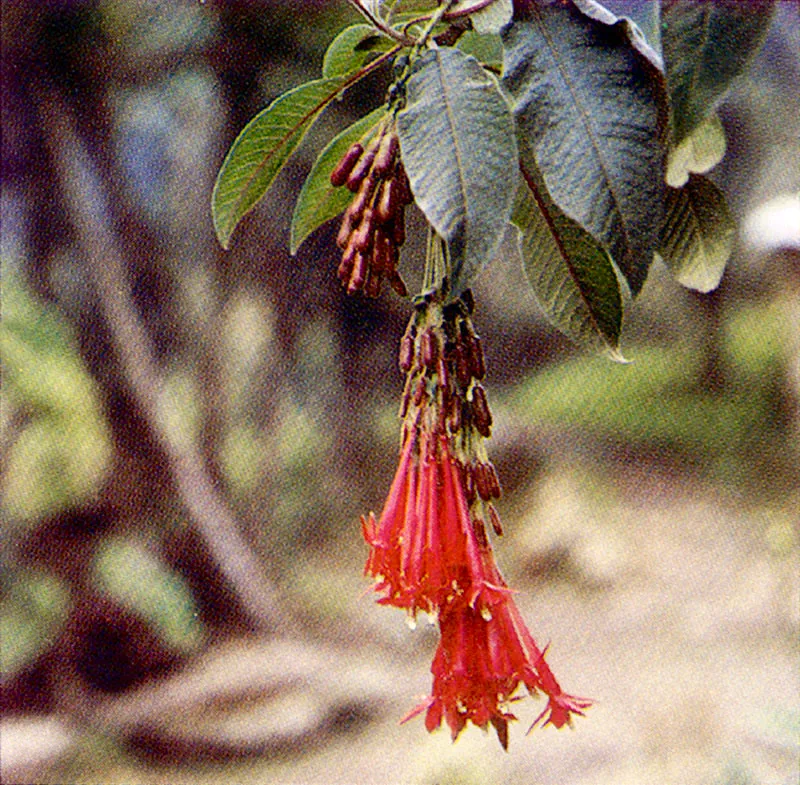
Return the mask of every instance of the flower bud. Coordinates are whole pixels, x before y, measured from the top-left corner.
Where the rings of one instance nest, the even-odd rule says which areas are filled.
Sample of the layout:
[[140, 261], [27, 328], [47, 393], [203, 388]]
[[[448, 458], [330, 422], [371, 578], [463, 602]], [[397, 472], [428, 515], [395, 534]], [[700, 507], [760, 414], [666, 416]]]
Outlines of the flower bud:
[[346, 181], [347, 188], [353, 192], [357, 191], [368, 174], [372, 169], [375, 157], [375, 150], [372, 146], [359, 160], [349, 175]]
[[489, 409], [485, 391], [482, 386], [476, 385], [472, 391], [472, 411], [473, 421], [476, 428], [481, 435], [487, 438], [490, 436], [492, 421], [492, 417]]
[[415, 353], [415, 345], [413, 333], [407, 332], [401, 340], [398, 362], [400, 369], [403, 373], [408, 373], [411, 369], [414, 363]]
[[395, 132], [387, 132], [382, 139], [377, 153], [374, 160], [373, 170], [378, 176], [382, 177], [389, 173], [399, 146], [399, 140]]
[[350, 147], [331, 173], [330, 178], [331, 184], [335, 187], [339, 187], [345, 184], [357, 162], [361, 157], [364, 151], [363, 146], [357, 142]]
[[408, 294], [408, 290], [402, 278], [396, 270], [392, 269], [391, 273], [389, 273], [388, 278], [390, 284], [393, 290], [401, 297], [406, 297]]
[[433, 330], [429, 328], [422, 335], [420, 339], [420, 359], [422, 367], [433, 368], [438, 358], [438, 341]]
[[503, 529], [501, 521], [499, 516], [493, 504], [488, 505], [489, 515], [493, 530], [497, 536], [503, 536]]

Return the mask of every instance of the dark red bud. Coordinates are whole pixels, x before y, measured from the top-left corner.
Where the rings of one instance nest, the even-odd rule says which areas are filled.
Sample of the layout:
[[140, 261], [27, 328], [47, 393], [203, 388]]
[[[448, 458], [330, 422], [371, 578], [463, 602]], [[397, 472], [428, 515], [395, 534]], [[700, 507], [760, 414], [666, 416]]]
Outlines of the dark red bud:
[[501, 521], [499, 516], [494, 506], [490, 504], [489, 507], [489, 514], [492, 527], [494, 531], [497, 536], [503, 536], [503, 529]]
[[405, 205], [410, 204], [414, 201], [408, 178], [402, 163], [400, 163], [396, 169], [394, 180], [397, 182], [398, 190], [398, 197], [400, 204]]
[[383, 275], [379, 272], [370, 267], [369, 275], [363, 292], [369, 297], [377, 297], [380, 293], [382, 283], [383, 279]]
[[350, 277], [347, 290], [349, 294], [353, 294], [362, 288], [368, 274], [368, 262], [367, 257], [361, 252], [355, 254], [352, 273]]
[[392, 219], [397, 211], [399, 204], [397, 200], [397, 190], [394, 179], [387, 181], [383, 181], [376, 204], [376, 214], [379, 221], [383, 224], [388, 224]]
[[477, 496], [477, 490], [476, 492], [474, 473], [472, 464], [466, 464], [464, 474], [464, 483], [466, 499], [468, 506], [471, 506], [474, 502]]
[[332, 171], [330, 177], [331, 184], [335, 187], [339, 187], [345, 184], [354, 168], [364, 151], [363, 146], [356, 141], [348, 150]]
[[393, 268], [388, 277], [389, 282], [393, 290], [401, 297], [406, 297], [408, 294], [408, 289], [402, 278], [396, 270]]
[[433, 330], [429, 328], [422, 335], [420, 339], [420, 360], [423, 367], [433, 368], [438, 358], [438, 340]]
[[467, 388], [471, 380], [471, 376], [468, 358], [462, 344], [456, 344], [455, 353], [455, 361], [456, 375], [459, 386], [463, 389]]
[[483, 548], [487, 548], [489, 544], [484, 521], [480, 518], [472, 519], [472, 524], [479, 546]]
[[353, 244], [357, 250], [366, 253], [372, 245], [374, 236], [373, 213], [372, 208], [367, 208], [364, 212], [361, 222], [353, 234]]
[[407, 332], [401, 340], [398, 362], [400, 369], [403, 373], [408, 373], [413, 366], [415, 353], [415, 343], [413, 337]]
[[353, 217], [348, 210], [346, 211], [342, 219], [336, 242], [341, 249], [345, 249], [348, 245], [353, 228]]
[[375, 149], [369, 149], [359, 160], [349, 175], [346, 181], [347, 188], [353, 192], [357, 191], [372, 168], [375, 157]]
[[474, 477], [476, 489], [478, 494], [482, 500], [487, 501], [491, 499], [491, 489], [489, 477], [488, 477], [485, 464], [481, 463], [476, 463], [474, 467]]
[[374, 161], [373, 169], [378, 176], [385, 176], [391, 170], [399, 145], [399, 140], [395, 132], [388, 132], [383, 137]]
[[473, 334], [468, 334], [465, 339], [468, 357], [468, 361], [472, 377], [479, 380], [484, 379], [486, 371], [484, 355], [480, 339]]
[[476, 428], [481, 435], [488, 438], [490, 436], [492, 421], [492, 417], [489, 409], [485, 391], [479, 384], [473, 388], [472, 395], [472, 406], [473, 420]]
[[416, 388], [414, 392], [413, 401], [415, 406], [420, 406], [426, 396], [425, 381], [422, 377], [418, 380]]

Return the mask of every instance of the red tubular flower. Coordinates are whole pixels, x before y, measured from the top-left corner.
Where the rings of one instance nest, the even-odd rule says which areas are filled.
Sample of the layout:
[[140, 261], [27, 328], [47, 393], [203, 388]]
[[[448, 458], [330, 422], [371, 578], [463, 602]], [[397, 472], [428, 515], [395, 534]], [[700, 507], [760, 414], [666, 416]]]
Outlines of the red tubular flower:
[[503, 746], [508, 747], [507, 724], [516, 717], [508, 710], [509, 703], [522, 696], [514, 695], [523, 684], [532, 696], [542, 690], [548, 697], [548, 704], [531, 729], [545, 716], [544, 725], [551, 724], [558, 728], [570, 723], [573, 713], [582, 716], [590, 701], [565, 694], [545, 661], [544, 652], [538, 648], [510, 595], [505, 595], [505, 601], [493, 606], [490, 614], [462, 604], [443, 609], [439, 616], [441, 639], [432, 663], [433, 685], [431, 697], [405, 717], [403, 722], [426, 710], [426, 728], [431, 732], [445, 720], [455, 741], [468, 722], [485, 729], [489, 721], [493, 725]]
[[452, 455], [448, 436], [441, 434], [430, 434], [414, 426], [406, 430], [399, 465], [380, 519], [376, 522], [374, 515], [362, 519], [362, 531], [370, 550], [364, 573], [378, 579], [376, 591], [384, 593], [381, 603], [403, 608], [413, 615], [420, 610], [436, 615], [441, 607], [455, 603], [486, 608], [501, 600], [507, 591], [506, 587], [495, 584], [481, 553], [481, 544], [470, 516], [464, 489], [464, 474], [458, 462]]

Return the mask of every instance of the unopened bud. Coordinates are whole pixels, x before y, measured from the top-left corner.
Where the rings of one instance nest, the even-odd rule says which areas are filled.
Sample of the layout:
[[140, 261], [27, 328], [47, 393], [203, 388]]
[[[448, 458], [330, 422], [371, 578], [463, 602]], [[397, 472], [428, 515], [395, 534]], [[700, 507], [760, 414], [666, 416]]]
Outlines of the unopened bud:
[[374, 148], [368, 149], [365, 154], [361, 156], [349, 175], [346, 181], [347, 188], [353, 192], [357, 191], [371, 169], [373, 165], [375, 157], [375, 150]]
[[459, 386], [463, 389], [467, 388], [471, 380], [471, 376], [468, 358], [466, 353], [462, 344], [456, 344], [455, 349], [455, 363], [456, 375]]
[[491, 483], [487, 473], [487, 468], [485, 464], [481, 463], [476, 463], [474, 467], [474, 476], [475, 486], [478, 494], [483, 501], [488, 501], [492, 498], [491, 493]]
[[477, 495], [474, 476], [474, 468], [471, 463], [464, 466], [464, 483], [466, 500], [468, 507], [472, 505], [476, 499]]
[[364, 151], [363, 146], [357, 142], [350, 147], [331, 173], [330, 178], [331, 184], [335, 187], [339, 187], [345, 184], [354, 168]]
[[473, 378], [480, 380], [484, 378], [486, 372], [484, 355], [480, 339], [475, 334], [466, 334], [464, 341], [466, 347], [470, 372]]
[[490, 520], [494, 531], [497, 536], [503, 536], [503, 529], [501, 521], [499, 515], [492, 504], [488, 505], [489, 511]]
[[408, 294], [408, 290], [406, 285], [402, 278], [396, 270], [392, 269], [388, 276], [389, 283], [394, 291], [401, 297], [406, 297]]
[[362, 217], [361, 222], [353, 234], [353, 242], [355, 249], [363, 253], [367, 253], [371, 246], [373, 241], [373, 212], [371, 208], [366, 208]]
[[389, 173], [399, 146], [399, 141], [395, 132], [388, 132], [383, 137], [374, 161], [373, 169], [377, 175], [382, 177]]
[[412, 335], [408, 331], [401, 340], [398, 362], [400, 369], [403, 373], [408, 373], [413, 366], [415, 353], [415, 343]]
[[482, 386], [476, 385], [472, 391], [472, 409], [473, 421], [478, 432], [487, 439], [490, 435], [492, 422], [492, 417], [489, 409], [485, 391]]
[[382, 182], [376, 205], [376, 214], [379, 221], [383, 224], [388, 224], [392, 219], [397, 211], [399, 204], [397, 197], [397, 188], [395, 184], [395, 180], [388, 180]]
[[349, 280], [348, 287], [348, 293], [353, 294], [361, 289], [365, 282], [368, 272], [367, 258], [363, 253], [359, 252], [355, 254], [352, 273]]
[[429, 328], [422, 335], [420, 341], [420, 355], [421, 363], [424, 367], [433, 368], [438, 358], [438, 351], [439, 347], [437, 338], [433, 330]]

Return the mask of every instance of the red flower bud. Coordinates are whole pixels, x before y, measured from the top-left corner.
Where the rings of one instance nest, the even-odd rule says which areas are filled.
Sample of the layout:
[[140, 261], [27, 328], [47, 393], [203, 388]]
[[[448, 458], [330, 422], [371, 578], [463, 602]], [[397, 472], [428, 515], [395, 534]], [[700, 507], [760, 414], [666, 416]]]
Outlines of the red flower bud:
[[492, 422], [492, 417], [489, 409], [485, 391], [482, 386], [476, 385], [472, 391], [472, 409], [473, 421], [478, 432], [487, 439], [490, 435]]
[[335, 187], [340, 187], [346, 183], [353, 169], [363, 153], [364, 149], [360, 143], [356, 142], [350, 147], [331, 173], [330, 178], [331, 184]]

